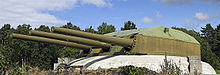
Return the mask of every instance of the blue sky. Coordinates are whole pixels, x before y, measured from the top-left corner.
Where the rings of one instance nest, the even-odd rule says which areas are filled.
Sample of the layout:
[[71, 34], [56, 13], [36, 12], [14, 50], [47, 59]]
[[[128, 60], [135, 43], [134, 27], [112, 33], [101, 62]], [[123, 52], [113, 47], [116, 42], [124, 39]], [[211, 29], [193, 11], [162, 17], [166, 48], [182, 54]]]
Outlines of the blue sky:
[[220, 0], [18, 0], [3, 0], [0, 4], [0, 27], [7, 23], [12, 24], [13, 28], [20, 24], [29, 24], [33, 27], [38, 27], [42, 24], [50, 26], [61, 26], [69, 22], [80, 27], [82, 29], [89, 28], [87, 27], [92, 26], [96, 29], [102, 22], [106, 22], [115, 26], [119, 30], [125, 24], [123, 23], [129, 20], [133, 22], [137, 25], [137, 28], [142, 28], [159, 26], [172, 27], [172, 26], [183, 27], [190, 29], [194, 29], [198, 32], [200, 28], [205, 26], [205, 24], [210, 23], [215, 27], [218, 24], [220, 24]]

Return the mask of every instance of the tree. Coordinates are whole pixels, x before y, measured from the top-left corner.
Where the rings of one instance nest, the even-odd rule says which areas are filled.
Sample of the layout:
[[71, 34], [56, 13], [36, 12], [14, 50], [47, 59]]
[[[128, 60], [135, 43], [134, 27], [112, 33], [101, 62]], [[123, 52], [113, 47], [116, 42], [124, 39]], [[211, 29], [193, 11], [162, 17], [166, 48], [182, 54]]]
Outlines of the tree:
[[115, 27], [112, 25], [107, 25], [107, 23], [105, 22], [103, 22], [102, 25], [101, 24], [98, 28], [98, 33], [100, 34], [104, 34], [108, 33], [115, 32]]
[[203, 27], [201, 31], [202, 32], [201, 36], [202, 34], [202, 38], [204, 38], [210, 45], [212, 47], [211, 50], [215, 51], [217, 46], [215, 45], [217, 45], [216, 42], [217, 41], [216, 38], [217, 40], [216, 36], [216, 32], [212, 27], [210, 24], [207, 24], [204, 29]]
[[0, 36], [1, 40], [0, 40], [2, 45], [5, 45], [6, 41], [9, 36], [9, 35], [11, 32], [10, 31], [11, 27], [10, 24], [5, 24], [0, 30]]
[[4, 24], [4, 25], [0, 30], [0, 42], [1, 40], [0, 45], [0, 67], [1, 71], [0, 71], [1, 73], [5, 73], [8, 69], [8, 67], [15, 67], [16, 64], [14, 63], [17, 63], [12, 61], [14, 60], [10, 58], [13, 58], [13, 54], [12, 51], [13, 51], [11, 47], [10, 48], [10, 43], [9, 41], [10, 35], [14, 30], [15, 29], [11, 28], [10, 24]]
[[[32, 59], [31, 63], [34, 64], [30, 66], [39, 67], [41, 69], [50, 69], [52, 68], [55, 61], [57, 61], [58, 56], [58, 52], [60, 48], [61, 49], [64, 47], [62, 46], [61, 46], [49, 43], [35, 42], [34, 43], [33, 41], [32, 46], [34, 49], [33, 48], [31, 57]], [[44, 25], [42, 25], [38, 28], [35, 28], [35, 30], [46, 32], [51, 32], [49, 27]]]
[[38, 28], [35, 28], [35, 30], [47, 32], [50, 32], [50, 28], [48, 26], [42, 25]]
[[19, 25], [16, 30], [16, 33], [28, 35], [30, 30], [32, 30], [31, 26], [26, 24], [22, 24], [24, 25]]
[[71, 22], [69, 22], [65, 25], [60, 27], [64, 28], [76, 30], [80, 30], [80, 28], [78, 26], [74, 25], [73, 26]]
[[202, 28], [201, 26], [202, 31], [201, 29], [202, 34], [201, 34], [203, 38], [213, 38], [214, 29], [213, 28], [210, 24], [206, 24], [205, 28]]
[[[5, 38], [4, 43], [6, 45], [1, 46], [1, 53], [3, 56], [5, 60], [5, 62], [7, 62], [9, 67], [12, 67], [21, 66], [22, 62], [22, 60], [23, 58], [25, 62], [31, 54], [30, 55], [31, 48], [27, 45], [32, 45], [27, 43], [30, 43], [28, 42], [23, 40], [13, 39], [11, 42], [9, 41], [10, 35], [12, 32], [17, 33], [24, 34], [28, 34], [28, 29], [29, 30], [31, 29], [30, 26], [31, 25], [22, 24], [24, 25], [19, 25], [16, 30], [12, 28], [11, 28], [9, 24], [5, 24], [1, 29], [1, 32], [5, 33], [7, 33], [3, 35], [7, 37], [3, 37]], [[27, 31], [27, 32], [23, 32], [26, 31]], [[22, 31], [19, 31], [20, 30]]]
[[[57, 61], [58, 54], [57, 54], [60, 46], [54, 45], [55, 44], [43, 43], [26, 40], [17, 39], [13, 39], [11, 43], [6, 45], [7, 46], [3, 46], [1, 53], [3, 54], [7, 61], [7, 62], [11, 63], [12, 66], [14, 62], [15, 63], [19, 63], [15, 66], [27, 65], [33, 67], [37, 67], [41, 69], [52, 69], [54, 62]], [[28, 35], [29, 34], [29, 30], [32, 30], [31, 26], [26, 24], [22, 24], [24, 25], [19, 25], [15, 31], [14, 29], [14, 33], [23, 34]], [[36, 30], [45, 31], [50, 32], [50, 30], [48, 26], [42, 25], [40, 27], [35, 29]], [[13, 30], [12, 28], [11, 31]], [[9, 33], [8, 35], [10, 35]]]
[[121, 30], [126, 30], [137, 29], [136, 26], [137, 25], [130, 21], [124, 23], [124, 28], [121, 28]]
[[218, 27], [215, 29], [216, 33], [215, 36], [216, 40], [216, 44], [217, 46], [215, 52], [219, 59], [220, 62], [220, 24], [216, 26]]
[[[29, 61], [31, 61], [31, 57], [33, 49], [32, 47], [33, 43], [32, 41], [23, 40], [17, 39], [13, 39], [13, 40], [10, 47], [13, 48], [9, 50], [12, 50], [13, 54], [12, 58], [10, 58], [15, 60], [15, 62], [19, 62], [20, 66], [22, 64], [28, 64], [32, 63]], [[31, 26], [26, 24], [22, 24], [24, 25], [19, 25], [15, 31], [15, 33], [29, 35], [29, 31], [32, 30]]]
[[220, 29], [218, 25], [217, 28], [213, 29], [215, 28], [211, 28], [213, 27], [209, 24], [207, 24], [204, 29], [203, 27], [201, 31], [202, 32], [201, 36], [202, 34], [202, 38], [204, 38], [208, 43], [211, 47], [211, 49], [218, 57], [219, 62], [220, 60], [220, 55], [219, 51], [220, 49], [220, 45], [219, 47], [220, 42], [219, 35], [220, 37], [219, 33], [220, 35], [219, 29]]
[[91, 25], [90, 27], [85, 29], [85, 32], [97, 33], [97, 31], [95, 31], [92, 27]]
[[63, 57], [61, 58], [65, 57], [69, 57], [74, 58], [79, 57], [80, 51], [79, 49], [75, 49], [70, 47], [63, 47], [63, 48], [59, 50], [59, 57]]
[[[74, 48], [57, 45], [48, 43], [37, 42], [33, 41], [17, 39], [12, 39], [12, 41], [10, 43], [9, 40], [10, 35], [13, 31], [13, 33], [29, 35], [29, 31], [32, 30], [31, 26], [26, 24], [20, 25], [15, 29], [11, 28], [10, 24], [5, 24], [0, 30], [1, 35], [0, 49], [0, 65], [8, 66], [5, 68], [7, 69], [9, 67], [13, 67], [11, 68], [18, 66], [27, 65], [33, 67], [37, 67], [41, 69], [46, 69], [44, 70], [52, 69], [55, 62], [57, 62], [57, 58], [60, 57], [64, 56], [67, 57], [75, 57], [79, 56], [79, 50]], [[47, 32], [51, 32], [48, 26], [42, 25], [38, 28], [35, 28], [35, 30]], [[69, 26], [71, 25], [69, 24], [68, 24]], [[74, 27], [71, 28], [74, 29]], [[4, 45], [1, 44], [4, 43]], [[4, 66], [3, 69], [5, 69]], [[0, 69], [2, 69], [1, 67]], [[3, 61], [5, 62], [2, 62]]]

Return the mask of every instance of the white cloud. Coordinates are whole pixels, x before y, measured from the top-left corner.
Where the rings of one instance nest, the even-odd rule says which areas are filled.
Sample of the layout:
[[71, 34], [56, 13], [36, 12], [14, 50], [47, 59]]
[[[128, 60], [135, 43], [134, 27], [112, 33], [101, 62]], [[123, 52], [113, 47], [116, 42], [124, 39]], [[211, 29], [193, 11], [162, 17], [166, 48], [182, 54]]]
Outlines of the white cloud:
[[93, 4], [97, 6], [98, 7], [111, 6], [112, 6], [112, 4], [108, 2], [107, 2], [104, 0], [81, 0], [81, 4]]
[[[53, 15], [52, 15], [46, 12], [51, 11], [62, 11], [66, 9], [70, 9], [76, 7], [78, 2], [82, 2], [78, 0], [1, 0], [0, 5], [0, 27], [4, 25], [2, 24], [11, 24], [13, 28], [20, 24], [30, 24], [33, 28], [37, 27], [42, 24], [50, 26], [53, 25], [62, 25], [66, 23], [68, 21], [59, 19]], [[97, 6], [104, 6], [109, 5], [112, 3], [107, 3], [103, 0], [83, 0], [84, 3], [89, 4], [94, 4]]]
[[0, 26], [2, 26], [4, 24], [11, 24], [13, 28], [20, 24], [30, 24], [33, 26], [31, 27], [36, 27], [42, 24], [51, 25], [65, 24], [66, 22], [67, 21], [58, 19], [54, 16], [47, 13], [42, 13], [45, 11], [59, 11], [65, 9], [72, 8], [76, 4], [77, 0], [42, 0], [2, 0], [0, 4], [0, 9], [1, 13], [0, 14]]
[[208, 21], [210, 18], [208, 15], [201, 12], [198, 12], [197, 14], [196, 12], [194, 18], [201, 21]]
[[162, 18], [163, 17], [159, 11], [156, 12], [156, 17], [158, 18]]
[[154, 20], [148, 17], [145, 17], [141, 20], [145, 23], [151, 23], [149, 24], [154, 23]]

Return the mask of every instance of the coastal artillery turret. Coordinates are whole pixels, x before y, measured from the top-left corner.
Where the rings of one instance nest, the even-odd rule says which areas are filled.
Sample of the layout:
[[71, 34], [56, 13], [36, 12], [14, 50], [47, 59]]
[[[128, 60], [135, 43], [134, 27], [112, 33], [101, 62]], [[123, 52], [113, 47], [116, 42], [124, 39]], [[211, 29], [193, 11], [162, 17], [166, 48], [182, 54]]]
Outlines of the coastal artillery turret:
[[167, 55], [178, 56], [200, 56], [200, 44], [191, 36], [181, 31], [164, 27], [159, 27], [149, 28], [139, 29], [120, 31], [107, 34], [103, 35], [91, 33], [80, 31], [62, 28], [52, 26], [51, 30], [57, 33], [51, 33], [32, 30], [28, 32], [32, 35], [37, 35], [35, 36], [31, 36], [19, 34], [12, 34], [12, 37], [29, 40], [44, 42], [52, 43], [69, 46], [85, 50], [88, 55], [108, 55], [127, 54], [125, 53], [133, 54], [137, 54], [158, 55], [163, 55], [166, 53]]
[[[184, 68], [187, 71], [193, 72], [194, 68], [195, 68], [201, 71], [201, 59], [200, 44], [196, 39], [189, 35], [181, 31], [169, 28], [163, 27], [158, 27], [138, 29], [119, 31], [102, 35], [86, 32], [68, 29], [57, 27], [53, 27], [50, 29], [54, 32], [52, 33], [32, 30], [28, 32], [32, 35], [12, 34], [11, 33], [11, 37], [28, 40], [43, 42], [51, 43], [68, 46], [75, 48], [78, 48], [82, 50], [81, 55], [84, 56], [93, 56], [91, 57], [80, 58], [66, 63], [70, 67], [84, 67], [81, 69], [96, 69], [99, 67], [108, 68], [117, 67], [125, 65], [131, 65], [142, 66], [139, 64], [145, 65], [145, 68], [156, 64], [153, 63], [160, 63], [163, 59], [163, 55], [167, 55], [169, 58], [181, 60], [186, 64], [183, 64]], [[139, 60], [141, 59], [152, 60], [153, 64], [149, 61]], [[151, 57], [154, 57], [153, 61]], [[162, 56], [157, 56], [161, 54]]]

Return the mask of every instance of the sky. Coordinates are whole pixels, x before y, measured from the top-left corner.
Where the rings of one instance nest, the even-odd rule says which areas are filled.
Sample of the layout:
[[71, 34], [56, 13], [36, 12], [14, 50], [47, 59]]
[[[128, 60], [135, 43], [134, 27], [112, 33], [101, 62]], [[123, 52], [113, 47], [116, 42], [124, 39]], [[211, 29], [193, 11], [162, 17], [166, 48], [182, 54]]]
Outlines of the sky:
[[15, 28], [19, 25], [24, 24], [30, 24], [34, 28], [41, 26], [39, 25], [56, 26], [60, 26], [64, 25], [68, 22], [70, 22], [74, 25], [78, 26], [82, 29], [89, 28], [91, 25], [95, 29], [104, 22], [110, 25], [114, 25], [119, 31], [123, 26], [125, 22], [130, 21], [134, 22], [137, 26], [137, 28], [157, 27], [158, 26], [172, 27], [174, 26], [179, 27], [183, 27], [189, 29], [193, 29], [198, 31], [208, 23], [215, 27], [220, 23], [220, 0], [0, 0], [0, 24], [1, 28], [4, 24], [11, 24], [11, 26]]

